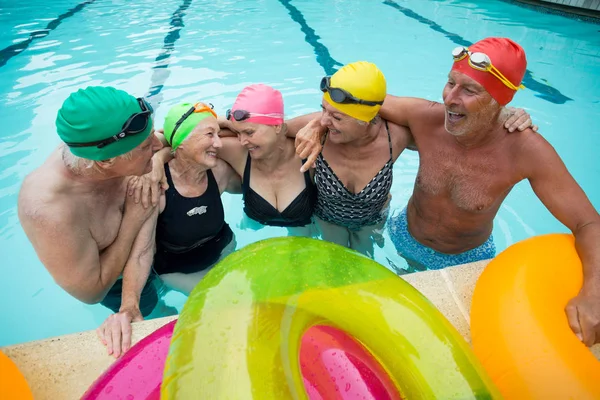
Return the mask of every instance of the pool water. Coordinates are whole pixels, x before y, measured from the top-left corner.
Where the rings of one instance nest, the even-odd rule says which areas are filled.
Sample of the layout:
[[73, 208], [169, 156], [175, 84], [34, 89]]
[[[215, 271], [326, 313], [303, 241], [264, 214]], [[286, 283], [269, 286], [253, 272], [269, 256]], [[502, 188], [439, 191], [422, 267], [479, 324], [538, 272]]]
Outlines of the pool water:
[[[267, 83], [284, 93], [286, 115], [291, 117], [318, 110], [322, 98], [318, 86], [321, 77], [350, 62], [364, 60], [375, 62], [386, 75], [389, 93], [439, 101], [452, 60], [449, 52], [457, 45], [469, 44], [486, 36], [508, 36], [524, 46], [529, 63], [525, 83], [528, 89], [517, 94], [512, 104], [526, 108], [596, 207], [600, 207], [599, 165], [596, 154], [600, 144], [597, 120], [600, 116], [600, 28], [598, 24], [547, 14], [502, 1], [406, 0], [365, 1], [351, 0], [290, 0], [222, 1], [175, 0], [147, 1], [63, 0], [49, 1], [0, 2], [0, 122], [0, 252], [4, 287], [0, 294], [0, 346], [96, 328], [110, 313], [105, 307], [81, 304], [57, 286], [43, 267], [19, 225], [16, 205], [18, 192], [24, 176], [42, 163], [59, 142], [54, 125], [57, 110], [71, 92], [89, 85], [112, 85], [136, 95], [148, 95], [156, 110], [156, 125], [160, 126], [169, 107], [184, 100], [212, 102], [220, 114], [230, 107], [240, 89], [251, 83]], [[538, 234], [567, 231], [541, 204], [526, 181], [514, 187], [495, 219], [494, 235], [499, 252], [514, 242]], [[237, 248], [263, 238], [287, 235], [287, 229], [263, 227], [243, 217], [240, 195], [223, 195], [227, 220], [236, 234]], [[410, 196], [418, 166], [418, 155], [407, 150], [394, 165], [392, 210], [404, 207]], [[398, 273], [407, 267], [386, 234], [383, 248], [376, 247], [375, 259]], [[164, 300], [180, 310], [186, 297], [170, 291]]]

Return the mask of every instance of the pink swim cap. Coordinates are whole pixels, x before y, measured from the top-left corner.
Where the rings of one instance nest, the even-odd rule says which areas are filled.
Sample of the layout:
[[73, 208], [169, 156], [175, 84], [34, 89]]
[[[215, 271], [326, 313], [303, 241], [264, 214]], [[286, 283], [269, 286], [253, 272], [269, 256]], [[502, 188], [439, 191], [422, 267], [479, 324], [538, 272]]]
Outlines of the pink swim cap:
[[[235, 120], [260, 124], [271, 125], [279, 125], [284, 123], [284, 108], [282, 94], [277, 90], [267, 85], [261, 84], [256, 84], [245, 87], [237, 97], [230, 113]], [[241, 114], [238, 110], [247, 112], [250, 116], [242, 120], [237, 118], [236, 111]]]

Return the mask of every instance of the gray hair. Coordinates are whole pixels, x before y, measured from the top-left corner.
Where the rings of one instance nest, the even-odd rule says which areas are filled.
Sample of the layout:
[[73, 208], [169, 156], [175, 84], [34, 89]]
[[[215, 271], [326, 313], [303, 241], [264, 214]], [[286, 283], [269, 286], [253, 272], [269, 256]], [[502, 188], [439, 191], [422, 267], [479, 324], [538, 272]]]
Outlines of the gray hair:
[[[102, 169], [97, 167], [97, 161], [83, 158], [75, 155], [69, 150], [68, 146], [64, 145], [62, 151], [62, 159], [66, 167], [74, 173], [82, 175], [86, 175], [91, 173], [95, 170], [101, 172], [102, 172]], [[114, 158], [118, 159], [131, 160], [133, 157], [133, 152], [135, 149]]]

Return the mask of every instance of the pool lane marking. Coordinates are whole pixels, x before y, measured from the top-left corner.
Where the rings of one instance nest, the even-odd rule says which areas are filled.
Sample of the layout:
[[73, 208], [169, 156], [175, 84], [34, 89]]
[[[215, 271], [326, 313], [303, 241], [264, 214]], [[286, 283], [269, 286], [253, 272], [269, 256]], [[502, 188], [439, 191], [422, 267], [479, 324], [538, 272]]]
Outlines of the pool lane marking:
[[147, 97], [151, 100], [152, 105], [156, 108], [162, 99], [160, 96], [154, 99], [151, 99], [160, 94], [168, 77], [170, 76], [169, 63], [170, 58], [175, 48], [175, 44], [180, 37], [180, 32], [185, 26], [183, 19], [186, 14], [185, 12], [191, 4], [193, 0], [184, 0], [182, 4], [173, 13], [170, 20], [170, 29], [164, 39], [162, 50], [155, 60], [155, 64], [152, 69], [153, 69], [150, 86]]
[[315, 30], [308, 25], [301, 11], [298, 10], [295, 6], [291, 4], [291, 0], [278, 0], [287, 10], [292, 20], [299, 24], [303, 33], [305, 34], [305, 41], [314, 48], [313, 49], [316, 56], [316, 60], [323, 69], [326, 75], [331, 75], [335, 73], [338, 67], [344, 65], [332, 57], [327, 47], [319, 42], [320, 37], [316, 34]]
[[46, 37], [49, 33], [60, 25], [62, 21], [74, 15], [85, 8], [88, 5], [94, 3], [95, 0], [87, 0], [70, 9], [66, 12], [60, 15], [55, 19], [51, 21], [47, 24], [46, 28], [39, 30], [30, 33], [28, 38], [20, 42], [19, 42], [0, 50], [0, 67], [4, 66], [10, 59], [19, 54], [29, 47], [30, 44], [35, 40]]

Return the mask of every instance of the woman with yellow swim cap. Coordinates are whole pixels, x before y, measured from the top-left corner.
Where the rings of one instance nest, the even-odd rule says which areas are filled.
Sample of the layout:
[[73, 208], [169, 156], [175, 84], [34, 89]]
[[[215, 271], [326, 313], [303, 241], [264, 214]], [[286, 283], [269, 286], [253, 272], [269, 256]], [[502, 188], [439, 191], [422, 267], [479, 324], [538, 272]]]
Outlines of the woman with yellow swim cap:
[[307, 128], [314, 128], [318, 123], [327, 130], [323, 148], [316, 161], [315, 181], [318, 192], [318, 197], [315, 214], [324, 239], [356, 250], [366, 255], [373, 256], [373, 241], [382, 246], [381, 231], [387, 217], [387, 208], [392, 182], [392, 167], [401, 152], [408, 144], [410, 136], [408, 129], [385, 121], [378, 114], [386, 94], [386, 79], [374, 63], [359, 61], [344, 66], [334, 74], [323, 78], [320, 85], [323, 95], [321, 120], [311, 122]]

